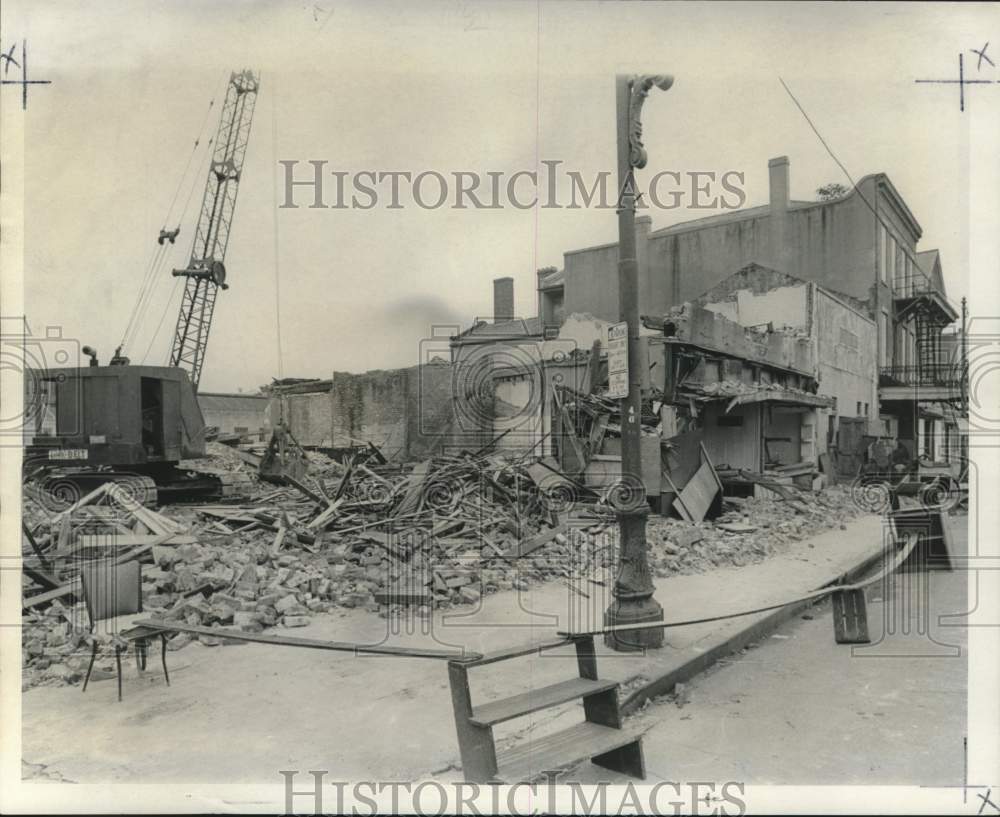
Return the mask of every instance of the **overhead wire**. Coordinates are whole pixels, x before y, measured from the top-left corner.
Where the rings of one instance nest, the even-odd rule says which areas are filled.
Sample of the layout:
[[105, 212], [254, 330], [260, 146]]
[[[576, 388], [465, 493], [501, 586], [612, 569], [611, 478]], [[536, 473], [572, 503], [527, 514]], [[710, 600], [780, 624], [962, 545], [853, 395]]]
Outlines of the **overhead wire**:
[[[878, 224], [882, 226], [886, 231], [890, 231], [890, 227], [883, 219], [864, 193], [858, 186], [853, 177], [821, 134], [804, 108], [781, 77], [778, 80], [826, 151], [846, 177], [865, 204], [874, 216]], [[944, 294], [945, 299], [955, 308], [956, 304]]]

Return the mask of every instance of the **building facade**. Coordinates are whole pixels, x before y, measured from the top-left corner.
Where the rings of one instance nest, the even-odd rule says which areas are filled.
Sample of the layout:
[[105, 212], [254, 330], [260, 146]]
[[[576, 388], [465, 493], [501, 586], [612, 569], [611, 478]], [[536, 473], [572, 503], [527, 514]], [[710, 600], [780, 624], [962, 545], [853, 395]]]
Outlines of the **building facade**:
[[[929, 450], [923, 441], [928, 420], [954, 426], [953, 409], [962, 403], [962, 382], [941, 344], [941, 331], [959, 315], [947, 297], [940, 255], [936, 250], [917, 251], [923, 230], [886, 173], [864, 176], [852, 191], [834, 200], [796, 201], [790, 198], [790, 165], [786, 156], [769, 161], [769, 203], [654, 230], [648, 215], [636, 219], [640, 312], [645, 315], [663, 315], [678, 304], [698, 299], [740, 270], [754, 263], [816, 286], [824, 309], [854, 309], [843, 335], [826, 321], [835, 338], [824, 335], [827, 345], [842, 357], [835, 368], [844, 368], [857, 338], [857, 363], [873, 367], [862, 379], [877, 378], [877, 390], [869, 399], [838, 400], [839, 417], [866, 416], [864, 436], [892, 436], [900, 439], [916, 453]], [[616, 242], [565, 252], [563, 269], [539, 269], [537, 279], [539, 318], [545, 328], [557, 327], [575, 314], [586, 313], [611, 322], [619, 319]], [[874, 327], [873, 345], [862, 348], [858, 332], [867, 333], [869, 321]], [[839, 376], [828, 368], [828, 381]], [[857, 319], [866, 318], [864, 330]]]

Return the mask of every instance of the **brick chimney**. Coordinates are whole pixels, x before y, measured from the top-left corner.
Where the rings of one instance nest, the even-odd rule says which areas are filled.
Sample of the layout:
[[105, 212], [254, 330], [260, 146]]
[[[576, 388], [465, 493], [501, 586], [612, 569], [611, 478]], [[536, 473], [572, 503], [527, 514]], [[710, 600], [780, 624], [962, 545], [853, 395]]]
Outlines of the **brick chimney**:
[[498, 278], [493, 280], [494, 294], [494, 306], [493, 310], [494, 322], [513, 320], [514, 316], [514, 286], [512, 276]]
[[787, 272], [785, 261], [787, 257], [787, 216], [790, 199], [789, 160], [787, 155], [769, 159], [769, 210], [770, 232], [770, 252], [771, 260], [782, 272]]

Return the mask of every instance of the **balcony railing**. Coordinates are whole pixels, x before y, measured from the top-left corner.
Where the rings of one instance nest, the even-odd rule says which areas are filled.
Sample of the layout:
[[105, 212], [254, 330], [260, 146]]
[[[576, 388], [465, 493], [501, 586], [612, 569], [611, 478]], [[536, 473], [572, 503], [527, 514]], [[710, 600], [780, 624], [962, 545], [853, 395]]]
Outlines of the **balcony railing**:
[[929, 365], [915, 366], [897, 366], [881, 367], [880, 372], [880, 380], [883, 385], [924, 386], [932, 386], [956, 388], [961, 389], [965, 381], [963, 368], [961, 364], [949, 362]]
[[919, 269], [914, 268], [906, 275], [895, 277], [892, 282], [892, 286], [894, 297], [899, 298], [911, 297], [924, 294], [937, 294], [943, 296], [929, 276]]

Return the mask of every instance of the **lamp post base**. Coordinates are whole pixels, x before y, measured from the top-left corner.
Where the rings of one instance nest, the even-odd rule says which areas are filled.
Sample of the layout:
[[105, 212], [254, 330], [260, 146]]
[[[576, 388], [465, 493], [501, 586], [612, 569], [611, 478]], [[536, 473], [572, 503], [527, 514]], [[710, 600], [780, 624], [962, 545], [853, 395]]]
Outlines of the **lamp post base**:
[[[605, 612], [604, 620], [605, 626], [629, 625], [647, 622], [663, 622], [663, 607], [651, 597], [646, 598], [615, 600]], [[617, 633], [605, 633], [604, 644], [613, 650], [622, 652], [639, 651], [649, 648], [657, 648], [662, 646], [664, 639], [664, 629], [658, 627], [647, 629], [640, 629]]]

